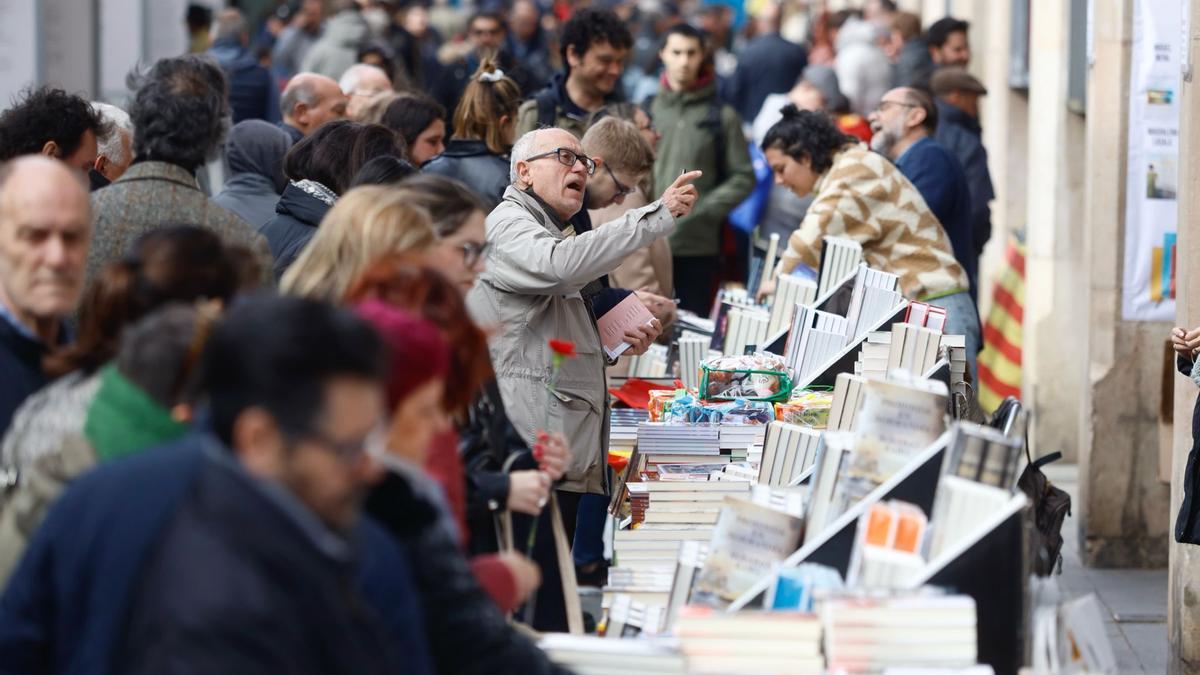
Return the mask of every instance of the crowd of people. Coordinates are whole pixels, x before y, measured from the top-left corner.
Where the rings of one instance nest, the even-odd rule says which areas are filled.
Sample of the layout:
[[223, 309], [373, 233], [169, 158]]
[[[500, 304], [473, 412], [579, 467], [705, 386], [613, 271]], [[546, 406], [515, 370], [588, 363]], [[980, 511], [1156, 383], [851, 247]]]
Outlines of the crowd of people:
[[707, 315], [720, 283], [747, 280], [774, 233], [787, 244], [756, 292], [768, 299], [780, 274], [815, 274], [826, 235], [856, 239], [872, 267], [896, 274], [906, 297], [947, 307], [950, 332], [966, 335], [970, 360], [978, 349], [977, 259], [990, 233], [991, 185], [977, 117], [982, 85], [969, 74], [968, 25], [949, 17], [926, 27], [887, 0], [868, 0], [861, 10], [809, 14], [767, 1], [739, 28], [725, 5], [483, 3], [473, 14], [376, 0], [303, 0], [249, 18], [237, 9], [188, 11], [191, 52], [131, 71], [129, 100], [112, 106], [47, 86], [28, 88], [0, 117], [0, 672], [546, 673], [559, 671], [508, 618], [542, 631], [571, 625], [570, 583], [602, 584], [606, 565], [601, 537], [609, 488], [607, 357], [597, 321], [632, 294], [655, 318], [623, 335], [634, 356], [669, 338], [679, 311]]

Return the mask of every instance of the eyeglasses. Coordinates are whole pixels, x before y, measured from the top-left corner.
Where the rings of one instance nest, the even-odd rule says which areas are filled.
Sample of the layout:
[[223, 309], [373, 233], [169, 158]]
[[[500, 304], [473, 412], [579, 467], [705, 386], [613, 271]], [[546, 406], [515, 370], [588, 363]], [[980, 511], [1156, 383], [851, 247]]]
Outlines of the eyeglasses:
[[378, 456], [386, 453], [387, 437], [387, 426], [381, 422], [365, 436], [359, 439], [339, 441], [330, 438], [323, 433], [315, 430], [305, 434], [305, 438], [321, 445], [328, 449], [341, 461], [350, 465], [366, 454], [372, 456]]
[[878, 106], [878, 111], [883, 112], [888, 105], [903, 106], [901, 107], [914, 108], [919, 107], [919, 106], [912, 104], [896, 101], [881, 101]]
[[636, 190], [634, 188], [626, 186], [619, 181], [609, 165], [605, 164], [604, 167], [617, 189], [617, 197], [623, 197], [631, 194]]
[[465, 266], [469, 268], [473, 267], [483, 259], [490, 246], [489, 242], [465, 242], [458, 246], [463, 256], [463, 262]]
[[577, 161], [582, 163], [586, 170], [588, 176], [594, 175], [596, 168], [596, 163], [593, 159], [569, 149], [560, 147], [545, 153], [529, 157], [524, 161], [531, 162], [540, 159], [551, 157], [556, 157], [560, 164], [572, 168]]

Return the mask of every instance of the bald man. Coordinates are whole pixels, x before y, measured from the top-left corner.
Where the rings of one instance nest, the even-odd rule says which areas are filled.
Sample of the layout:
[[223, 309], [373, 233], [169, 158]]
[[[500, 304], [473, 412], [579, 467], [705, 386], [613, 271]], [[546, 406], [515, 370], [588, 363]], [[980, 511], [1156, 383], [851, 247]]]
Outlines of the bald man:
[[75, 309], [81, 295], [91, 232], [89, 194], [80, 174], [61, 162], [40, 156], [25, 156], [0, 165], [0, 436], [7, 430], [20, 403], [48, 382], [42, 367], [42, 358], [51, 350], [68, 341], [63, 319]]
[[347, 114], [348, 99], [337, 82], [328, 77], [312, 73], [300, 73], [290, 80], [281, 97], [282, 128], [292, 137], [293, 142], [297, 142], [321, 125], [332, 120], [345, 118]]
[[341, 77], [339, 81], [339, 87], [347, 98], [348, 102], [346, 113], [349, 118], [357, 120], [362, 108], [378, 94], [385, 92], [393, 91], [392, 81], [386, 72], [380, 67], [363, 63], [359, 63], [350, 67]]

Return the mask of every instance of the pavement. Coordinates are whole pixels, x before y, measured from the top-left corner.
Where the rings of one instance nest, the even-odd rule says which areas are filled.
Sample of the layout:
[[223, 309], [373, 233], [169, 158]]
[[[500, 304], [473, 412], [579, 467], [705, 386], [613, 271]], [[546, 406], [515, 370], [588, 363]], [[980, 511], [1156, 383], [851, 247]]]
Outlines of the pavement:
[[[1062, 574], [1059, 578], [1059, 588], [1066, 599], [1093, 593], [1097, 595], [1105, 612], [1105, 621], [1119, 673], [1138, 673], [1159, 674], [1168, 672], [1167, 609], [1168, 569], [1133, 570], [1088, 568], [1082, 564], [1077, 519], [1072, 516], [1065, 521], [1063, 528], [1064, 541]], [[1071, 495], [1073, 514], [1078, 510], [1078, 466], [1053, 464], [1043, 468], [1048, 478]]]

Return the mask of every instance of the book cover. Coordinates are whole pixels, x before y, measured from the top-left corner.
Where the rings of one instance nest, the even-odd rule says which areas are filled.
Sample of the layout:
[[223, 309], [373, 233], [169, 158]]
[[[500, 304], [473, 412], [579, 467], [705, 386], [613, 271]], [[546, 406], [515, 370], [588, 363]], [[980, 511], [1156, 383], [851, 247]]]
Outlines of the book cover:
[[610, 359], [615, 359], [631, 347], [624, 339], [625, 332], [637, 329], [650, 324], [654, 318], [635, 294], [631, 293], [623, 300], [603, 315], [597, 319], [597, 325], [605, 352]]

